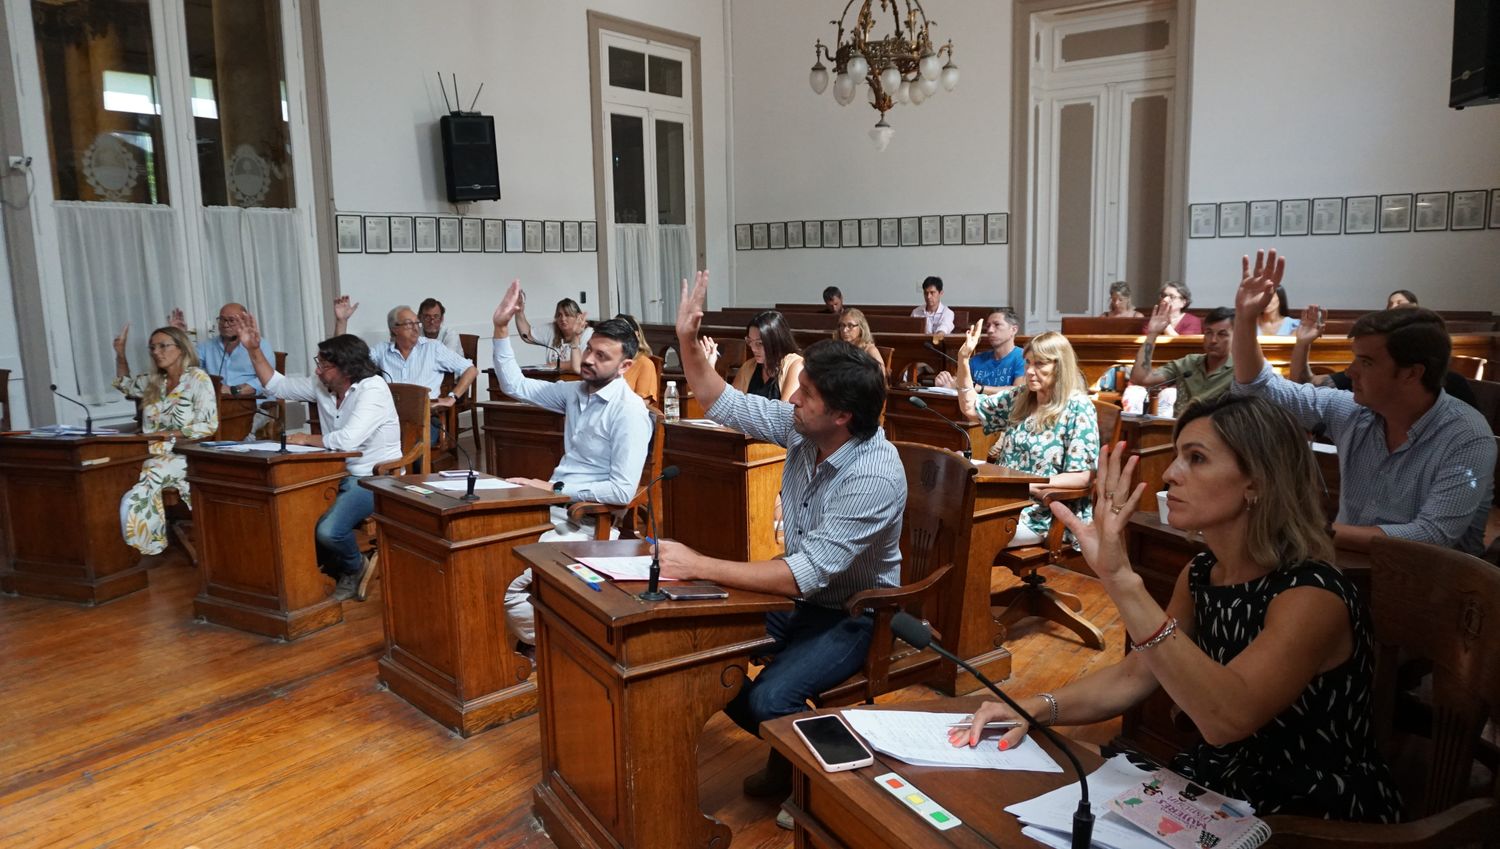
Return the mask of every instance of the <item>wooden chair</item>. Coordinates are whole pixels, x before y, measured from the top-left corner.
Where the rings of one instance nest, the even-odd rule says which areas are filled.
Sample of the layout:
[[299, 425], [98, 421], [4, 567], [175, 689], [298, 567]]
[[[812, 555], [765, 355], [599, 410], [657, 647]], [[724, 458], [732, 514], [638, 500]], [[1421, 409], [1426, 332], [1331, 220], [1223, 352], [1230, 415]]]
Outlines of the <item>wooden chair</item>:
[[[440, 469], [449, 469], [457, 466], [457, 436], [459, 399], [454, 405], [437, 410], [436, 417], [439, 423], [439, 434], [436, 442], [430, 445], [430, 455], [434, 466], [422, 465], [421, 469], [425, 472], [434, 472]], [[456, 382], [455, 375], [446, 373], [438, 391], [441, 397], [452, 391]], [[429, 412], [433, 410], [429, 404]]]
[[1098, 431], [1102, 445], [1112, 447], [1121, 440], [1122, 424], [1121, 420], [1122, 408], [1117, 404], [1096, 397], [1092, 399], [1098, 422]]
[[1458, 355], [1451, 355], [1448, 369], [1471, 380], [1483, 379], [1487, 365], [1487, 359], [1478, 357]]
[[[1371, 608], [1377, 655], [1374, 729], [1403, 793], [1405, 823], [1394, 825], [1358, 824], [1279, 815], [1265, 817], [1274, 834], [1267, 846], [1312, 849], [1339, 847], [1397, 847], [1433, 849], [1471, 845], [1500, 848], [1500, 776], [1490, 762], [1487, 786], [1479, 797], [1470, 792], [1476, 763], [1486, 759], [1482, 736], [1487, 723], [1500, 723], [1500, 664], [1494, 661], [1493, 629], [1500, 624], [1500, 570], [1479, 559], [1450, 549], [1391, 538], [1371, 549]], [[1407, 736], [1397, 729], [1395, 706], [1403, 691], [1397, 680], [1398, 655], [1401, 666], [1416, 658], [1431, 664], [1434, 708], [1428, 733]], [[1403, 764], [1403, 754], [1414, 749], [1426, 750], [1418, 765]]]
[[[461, 440], [464, 430], [468, 430], [473, 438], [476, 453], [475, 460], [483, 454], [480, 429], [478, 424], [477, 403], [478, 380], [476, 376], [465, 395], [456, 400], [454, 415], [454, 442]], [[459, 334], [462, 355], [478, 366], [477, 352], [479, 336], [475, 334]], [[468, 424], [464, 424], [464, 415], [468, 415]]]
[[[903, 610], [920, 619], [934, 619], [937, 600], [955, 588], [960, 563], [966, 562], [976, 494], [976, 467], [959, 454], [930, 446], [904, 442], [895, 442], [906, 475], [908, 494], [902, 522], [901, 547], [902, 557], [900, 587], [865, 590], [849, 598], [845, 606], [851, 616], [870, 611], [875, 621], [872, 641], [862, 671], [813, 699], [819, 707], [873, 702], [878, 695], [929, 680], [941, 667], [942, 660], [934, 653], [919, 651], [896, 639], [889, 626], [896, 612]], [[934, 631], [935, 640], [943, 637]]]
[[889, 379], [893, 365], [893, 360], [895, 348], [890, 346], [878, 346], [877, 344], [876, 349], [880, 353], [885, 373]]
[[932, 385], [937, 372], [929, 364], [922, 362], [912, 362], [907, 364], [901, 372], [896, 385], [903, 387], [923, 385]]
[[[400, 458], [374, 465], [373, 474], [403, 476], [410, 473], [418, 462], [423, 470], [430, 469], [431, 458], [429, 444], [430, 396], [428, 387], [414, 384], [389, 383], [400, 428], [400, 446], [403, 453]], [[369, 586], [377, 576], [379, 567], [378, 524], [371, 515], [360, 526], [357, 533], [360, 550], [369, 556], [368, 574], [362, 586]]]
[[11, 369], [0, 369], [0, 431], [10, 431], [12, 427], [11, 412], [9, 398], [9, 377]]
[[[603, 504], [599, 502], [576, 502], [568, 506], [568, 517], [573, 523], [582, 525], [591, 520], [595, 522], [595, 540], [610, 540], [613, 528], [618, 527], [622, 538], [643, 538], [648, 535], [648, 518], [645, 514], [648, 492], [646, 484], [654, 480], [661, 472], [664, 417], [659, 413], [651, 411], [653, 430], [649, 441], [647, 458], [642, 470], [641, 484], [631, 501], [624, 506]], [[649, 491], [657, 510], [661, 509], [661, 483], [657, 482]]]
[[[1038, 570], [1042, 565], [1057, 565], [1075, 554], [1064, 538], [1065, 528], [1062, 522], [1054, 519], [1043, 544], [1003, 549], [996, 557], [996, 564], [1009, 569], [1022, 580], [1023, 584], [992, 594], [992, 608], [999, 608], [996, 621], [1005, 628], [1023, 618], [1038, 617], [1060, 624], [1077, 634], [1086, 646], [1102, 650], [1104, 645], [1103, 631], [1080, 615], [1082, 604], [1078, 596], [1051, 588]], [[1043, 491], [1043, 500], [1047, 505], [1056, 500], [1071, 501], [1092, 498], [1093, 475], [1084, 488], [1050, 488]]]

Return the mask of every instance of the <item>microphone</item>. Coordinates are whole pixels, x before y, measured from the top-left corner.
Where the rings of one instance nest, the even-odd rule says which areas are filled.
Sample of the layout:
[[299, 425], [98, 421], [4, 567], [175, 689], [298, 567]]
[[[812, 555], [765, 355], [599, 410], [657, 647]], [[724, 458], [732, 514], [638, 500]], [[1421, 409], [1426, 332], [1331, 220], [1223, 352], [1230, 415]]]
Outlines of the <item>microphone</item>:
[[286, 406], [284, 401], [276, 404], [277, 410], [277, 417], [279, 444], [278, 454], [285, 454], [289, 453], [287, 446], [287, 429], [285, 420], [286, 414]]
[[86, 421], [86, 431], [85, 436], [92, 436], [92, 423], [91, 410], [87, 405], [80, 401], [59, 392], [55, 383], [49, 386], [52, 393], [57, 397], [75, 404], [84, 410]]
[[475, 493], [477, 474], [471, 457], [461, 443], [461, 438], [455, 438], [454, 446], [463, 456], [468, 466], [469, 473], [467, 477], [467, 485], [465, 494], [459, 498], [463, 501], [474, 501], [480, 499]]
[[653, 490], [655, 484], [660, 481], [670, 480], [676, 477], [681, 469], [674, 464], [662, 470], [660, 474], [647, 485], [647, 508], [652, 537], [652, 560], [649, 571], [648, 588], [636, 597], [644, 601], [662, 601], [668, 597], [659, 589], [660, 570], [659, 551], [660, 536], [657, 529], [654, 511]]
[[529, 334], [521, 337], [526, 343], [544, 348], [557, 358], [557, 364], [556, 368], [560, 370], [563, 358], [559, 349], [549, 344], [537, 340]]
[[904, 611], [897, 611], [891, 622], [892, 633], [918, 650], [929, 648], [941, 656], [954, 662], [970, 673], [1035, 729], [1039, 731], [1066, 756], [1078, 777], [1081, 790], [1081, 798], [1073, 818], [1072, 849], [1089, 849], [1094, 820], [1089, 800], [1087, 778], [1081, 764], [1068, 746], [1049, 728], [1040, 723], [975, 668], [934, 641], [928, 626]]
[[972, 441], [968, 431], [955, 422], [929, 406], [923, 399], [915, 395], [910, 395], [907, 400], [911, 405], [935, 415], [947, 423], [962, 435], [966, 446], [962, 453], [966, 459], [972, 459]]
[[[938, 354], [956, 366], [959, 364], [959, 361], [938, 346], [929, 341], [924, 341], [923, 346], [929, 350]], [[977, 379], [973, 381], [976, 390], [982, 393], [985, 387]]]

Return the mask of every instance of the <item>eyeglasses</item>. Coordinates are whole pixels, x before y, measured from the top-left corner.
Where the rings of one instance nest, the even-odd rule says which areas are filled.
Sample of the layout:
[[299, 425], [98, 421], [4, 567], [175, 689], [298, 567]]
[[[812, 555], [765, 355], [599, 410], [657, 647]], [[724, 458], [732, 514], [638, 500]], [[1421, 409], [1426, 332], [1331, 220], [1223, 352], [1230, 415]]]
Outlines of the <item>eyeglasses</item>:
[[402, 322], [397, 322], [392, 325], [393, 328], [403, 328], [416, 327], [420, 325], [420, 322], [415, 320], [409, 320]]
[[228, 317], [220, 316], [215, 320], [220, 324], [231, 324], [238, 323], [240, 319], [238, 316], [232, 316]]
[[859, 327], [859, 324], [856, 322], [841, 322], [838, 326], [844, 329], [854, 329]]
[[149, 351], [153, 353], [159, 351], [177, 347], [175, 343], [168, 343], [147, 344]]
[[318, 355], [313, 358], [313, 362], [315, 370], [320, 370], [331, 365], [331, 362], [320, 355]]
[[763, 348], [765, 343], [760, 339], [752, 339], [748, 337], [744, 341], [747, 347], [758, 350]]
[[433, 313], [435, 314], [424, 314], [419, 317], [421, 322], [440, 322], [443, 317], [441, 314]]

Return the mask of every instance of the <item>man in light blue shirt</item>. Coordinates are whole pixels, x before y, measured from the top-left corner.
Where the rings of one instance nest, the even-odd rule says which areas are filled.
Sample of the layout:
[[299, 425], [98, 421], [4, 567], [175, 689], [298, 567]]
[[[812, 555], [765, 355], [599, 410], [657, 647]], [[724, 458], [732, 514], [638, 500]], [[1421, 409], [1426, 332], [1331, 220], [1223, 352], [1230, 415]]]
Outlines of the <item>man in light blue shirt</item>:
[[[654, 426], [644, 402], [621, 378], [638, 352], [638, 340], [632, 328], [619, 318], [598, 323], [582, 355], [579, 381], [551, 382], [523, 377], [511, 346], [509, 324], [518, 311], [522, 297], [519, 281], [514, 280], [493, 317], [494, 333], [493, 356], [495, 373], [505, 395], [564, 415], [564, 455], [549, 481], [512, 477], [509, 481], [566, 495], [573, 501], [589, 501], [622, 506], [630, 502], [638, 492]], [[508, 627], [526, 648], [536, 643], [529, 589], [532, 574], [528, 568], [508, 588], [505, 601]], [[553, 530], [541, 536], [542, 541], [593, 539], [595, 526], [571, 522], [564, 507], [552, 507]]]
[[[391, 309], [386, 317], [391, 339], [372, 348], [371, 357], [384, 372], [389, 382], [422, 385], [429, 387], [432, 411], [430, 444], [436, 444], [441, 440], [443, 423], [440, 411], [454, 405], [459, 397], [464, 397], [477, 375], [477, 369], [472, 362], [453, 352], [437, 341], [423, 337], [417, 313], [405, 304]], [[335, 336], [346, 332], [347, 320], [358, 304], [342, 309], [336, 304]], [[453, 374], [456, 379], [452, 390], [443, 395], [441, 388], [444, 374]]]
[[[229, 303], [220, 308], [217, 318], [218, 336], [196, 343], [196, 349], [202, 370], [220, 378], [220, 393], [226, 395], [262, 395], [265, 391], [252, 363], [248, 350], [240, 342], [241, 321], [247, 310], [242, 304]], [[188, 329], [182, 310], [178, 308], [172, 311], [168, 323], [188, 333]], [[269, 344], [262, 337], [258, 346], [269, 362], [274, 362], [274, 355]]]

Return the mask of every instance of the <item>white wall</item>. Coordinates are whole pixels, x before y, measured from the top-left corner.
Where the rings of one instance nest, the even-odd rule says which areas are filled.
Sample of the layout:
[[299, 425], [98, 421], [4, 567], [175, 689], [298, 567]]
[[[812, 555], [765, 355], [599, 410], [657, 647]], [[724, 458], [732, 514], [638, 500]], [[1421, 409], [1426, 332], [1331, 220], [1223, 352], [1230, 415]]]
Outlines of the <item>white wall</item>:
[[[726, 213], [724, 25], [721, 5], [700, 0], [550, 0], [432, 0], [422, 3], [380, 3], [378, 13], [362, 0], [323, 0], [321, 5], [329, 104], [335, 204], [339, 212], [454, 214], [444, 195], [437, 121], [446, 110], [434, 72], [456, 73], [467, 105], [481, 81], [486, 85], [475, 109], [495, 116], [502, 201], [471, 203], [463, 214], [493, 218], [592, 220], [595, 215], [588, 44], [586, 11], [592, 10], [688, 34], [701, 38], [707, 246], [709, 266], [725, 266], [730, 229]], [[398, 303], [416, 304], [430, 294], [446, 303], [449, 324], [488, 339], [491, 313], [509, 280], [518, 276], [527, 287], [530, 318], [548, 318], [556, 299], [586, 292], [589, 316], [597, 316], [599, 300], [596, 253], [502, 254], [444, 254], [340, 255], [341, 289], [363, 305], [350, 329], [369, 338], [383, 338], [385, 310]]]
[[[920, 106], [898, 105], [887, 114], [896, 134], [885, 152], [877, 152], [866, 134], [879, 118], [862, 91], [848, 107], [838, 107], [830, 90], [817, 97], [808, 84], [815, 38], [833, 42], [836, 28], [827, 24], [840, 5], [802, 0], [742, 0], [732, 3], [734, 223], [999, 212], [1009, 212], [1010, 3], [949, 0], [927, 4], [934, 19], [933, 38], [941, 43], [953, 38], [961, 78], [954, 92], [942, 90]], [[736, 303], [769, 304], [778, 301], [817, 301], [824, 285], [839, 285], [850, 303], [920, 302], [919, 283], [928, 273], [944, 277], [947, 303], [1004, 303], [1009, 249], [1005, 246], [928, 247], [733, 251]]]
[[[1452, 34], [1452, 4], [1403, 0], [1258, 0], [1197, 0], [1188, 200], [1194, 203], [1500, 188], [1500, 107], [1449, 110], [1447, 100]], [[1200, 240], [1188, 241], [1186, 277], [1200, 306], [1228, 302], [1238, 281], [1240, 256], [1259, 247], [1279, 247], [1289, 258], [1287, 285], [1294, 307], [1315, 299], [1327, 306], [1351, 308], [1383, 305], [1386, 294], [1395, 287], [1416, 290], [1424, 305], [1456, 309], [1500, 309], [1500, 230]]]

